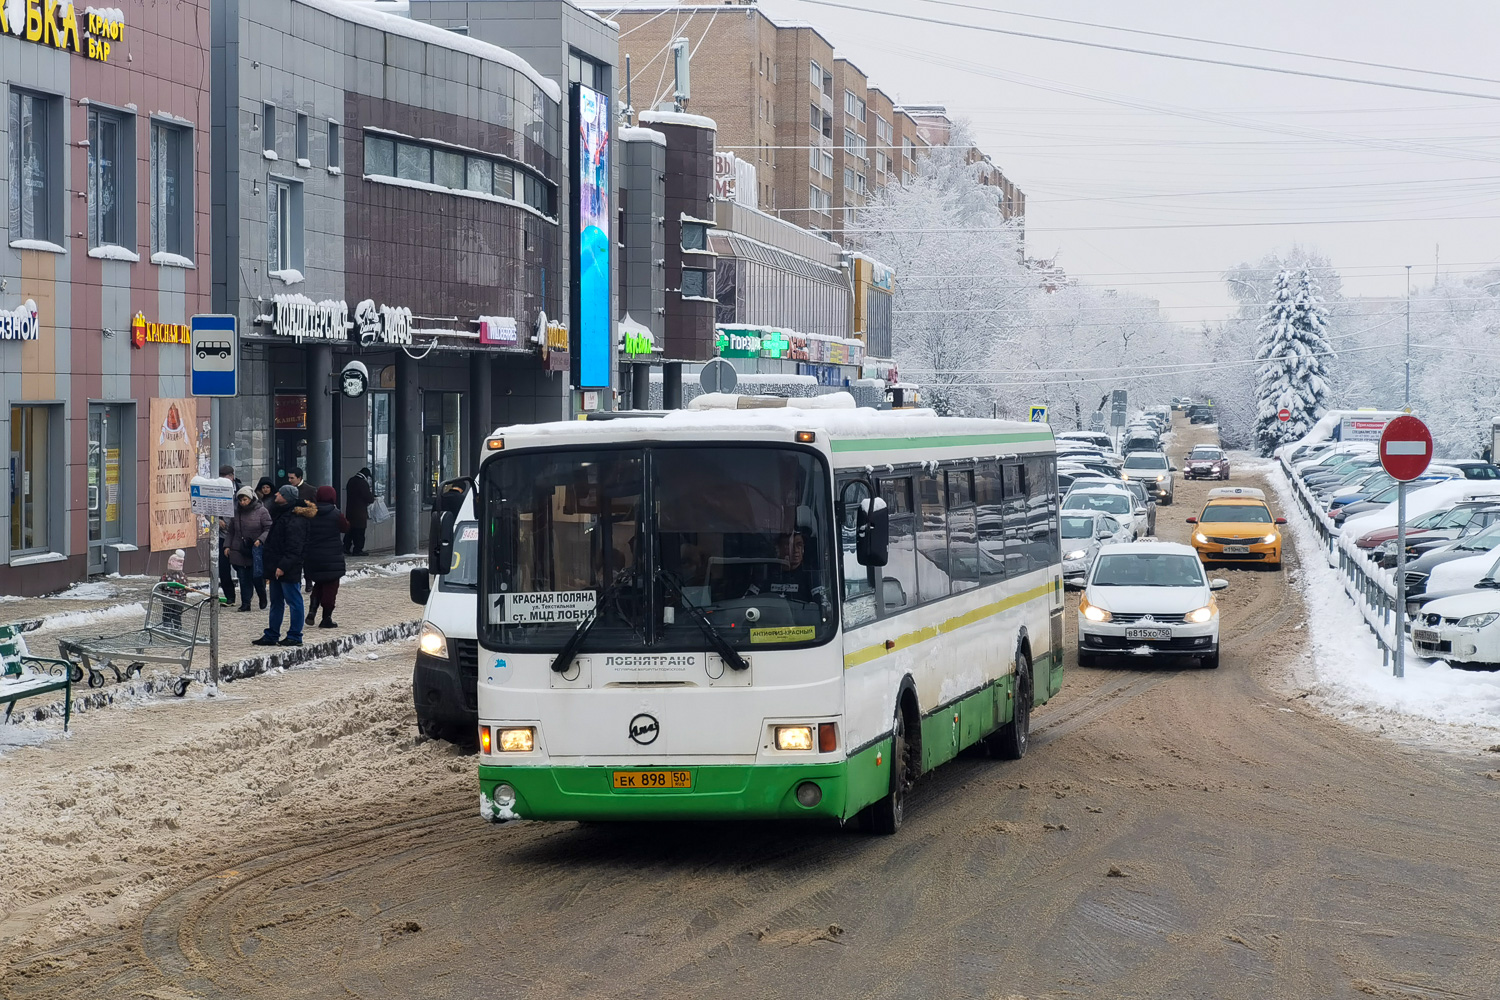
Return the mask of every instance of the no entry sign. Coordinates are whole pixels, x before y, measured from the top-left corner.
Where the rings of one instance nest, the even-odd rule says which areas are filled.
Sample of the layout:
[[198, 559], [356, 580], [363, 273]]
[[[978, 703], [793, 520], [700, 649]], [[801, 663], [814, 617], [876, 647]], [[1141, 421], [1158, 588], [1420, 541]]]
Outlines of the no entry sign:
[[1417, 478], [1426, 470], [1432, 458], [1433, 446], [1431, 434], [1422, 421], [1409, 415], [1400, 415], [1389, 421], [1380, 439], [1379, 451], [1382, 468], [1397, 481], [1408, 482]]
[[1277, 417], [1280, 422], [1289, 422], [1291, 418], [1291, 414], [1290, 410], [1286, 408], [1283, 408], [1278, 411]]

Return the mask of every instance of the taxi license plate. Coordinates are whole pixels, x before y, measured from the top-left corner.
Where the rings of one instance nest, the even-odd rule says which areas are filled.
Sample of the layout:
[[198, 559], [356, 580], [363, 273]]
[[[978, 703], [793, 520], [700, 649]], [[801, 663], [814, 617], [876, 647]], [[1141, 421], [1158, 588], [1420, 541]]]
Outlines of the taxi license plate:
[[668, 789], [692, 787], [692, 775], [690, 771], [680, 770], [651, 770], [647, 771], [613, 771], [613, 787], [617, 789]]
[[1440, 634], [1434, 631], [1422, 629], [1412, 629], [1412, 636], [1414, 641], [1436, 644], [1440, 641]]
[[1127, 640], [1168, 640], [1172, 638], [1172, 633], [1170, 629], [1158, 628], [1127, 628], [1126, 633]]
[[1224, 545], [1223, 550], [1224, 554], [1231, 555], [1240, 555], [1249, 554], [1251, 548], [1247, 545]]

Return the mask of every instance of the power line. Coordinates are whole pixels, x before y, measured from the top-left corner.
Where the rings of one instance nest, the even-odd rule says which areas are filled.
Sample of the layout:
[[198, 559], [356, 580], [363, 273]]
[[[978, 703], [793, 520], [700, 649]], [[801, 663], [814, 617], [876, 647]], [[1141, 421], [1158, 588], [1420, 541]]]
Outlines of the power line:
[[[1370, 224], [1421, 223], [1456, 221], [1487, 221], [1500, 219], [1500, 214], [1449, 217], [1264, 221], [1147, 224], [1106, 226], [1047, 227], [1025, 226], [1027, 235], [1038, 233], [1123, 231], [1296, 226]], [[965, 228], [887, 228], [876, 226], [850, 225], [845, 228], [846, 234], [857, 237], [867, 237], [873, 234], [908, 233], [993, 233], [1000, 235], [1006, 233], [1005, 229], [993, 227]], [[873, 206], [862, 206], [867, 211]]]

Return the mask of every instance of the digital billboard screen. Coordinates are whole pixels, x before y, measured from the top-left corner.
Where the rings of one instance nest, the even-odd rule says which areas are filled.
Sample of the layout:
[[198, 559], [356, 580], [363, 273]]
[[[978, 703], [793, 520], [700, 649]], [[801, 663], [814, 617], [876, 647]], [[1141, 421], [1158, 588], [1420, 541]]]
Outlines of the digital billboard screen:
[[581, 388], [608, 388], [611, 384], [611, 214], [610, 117], [608, 96], [578, 84], [575, 89], [574, 159], [575, 309], [574, 322], [577, 333], [577, 385]]

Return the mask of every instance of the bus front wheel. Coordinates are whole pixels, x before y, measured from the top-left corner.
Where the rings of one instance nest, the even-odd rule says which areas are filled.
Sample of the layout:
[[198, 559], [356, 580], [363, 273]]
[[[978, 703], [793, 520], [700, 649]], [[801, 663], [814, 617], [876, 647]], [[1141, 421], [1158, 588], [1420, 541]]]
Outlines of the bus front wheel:
[[911, 761], [911, 744], [907, 737], [905, 715], [899, 700], [894, 717], [891, 756], [891, 789], [887, 796], [870, 806], [869, 823], [872, 832], [881, 835], [893, 835], [900, 829], [903, 821], [906, 795], [912, 784], [915, 774]]
[[1013, 760], [1023, 758], [1029, 746], [1029, 725], [1032, 702], [1032, 676], [1030, 658], [1024, 651], [1017, 658], [1013, 699], [1012, 720], [989, 737], [990, 747], [1000, 758]]

